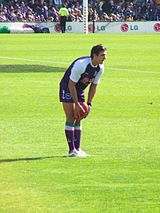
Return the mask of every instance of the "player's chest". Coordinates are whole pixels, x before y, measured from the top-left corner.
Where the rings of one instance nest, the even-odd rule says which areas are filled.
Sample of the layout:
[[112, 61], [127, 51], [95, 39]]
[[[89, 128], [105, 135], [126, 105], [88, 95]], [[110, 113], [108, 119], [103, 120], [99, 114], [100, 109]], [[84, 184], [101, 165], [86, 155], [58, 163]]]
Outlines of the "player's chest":
[[86, 70], [81, 76], [80, 80], [81, 82], [82, 83], [86, 85], [93, 82], [98, 72], [97, 70]]

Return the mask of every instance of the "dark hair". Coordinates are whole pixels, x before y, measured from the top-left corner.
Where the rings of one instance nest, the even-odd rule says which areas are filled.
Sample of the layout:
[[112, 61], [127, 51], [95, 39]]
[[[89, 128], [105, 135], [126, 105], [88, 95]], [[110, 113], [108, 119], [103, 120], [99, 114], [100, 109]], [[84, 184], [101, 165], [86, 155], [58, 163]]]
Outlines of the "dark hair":
[[93, 58], [93, 54], [96, 54], [98, 57], [98, 54], [102, 51], [106, 51], [107, 50], [102, 44], [98, 44], [100, 45], [93, 46], [91, 50], [91, 58]]

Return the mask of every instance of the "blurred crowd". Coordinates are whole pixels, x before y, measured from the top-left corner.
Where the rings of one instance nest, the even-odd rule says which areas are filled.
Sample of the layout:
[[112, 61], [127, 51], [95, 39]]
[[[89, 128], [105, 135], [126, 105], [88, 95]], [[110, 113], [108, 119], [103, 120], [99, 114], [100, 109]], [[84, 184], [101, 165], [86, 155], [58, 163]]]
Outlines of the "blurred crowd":
[[[45, 22], [49, 21], [54, 22], [59, 22], [59, 10], [62, 6], [63, 3], [68, 10], [69, 14], [67, 18], [67, 21], [79, 22], [83, 21], [83, 0], [22, 0], [0, 0], [0, 22]], [[95, 20], [96, 21], [151, 21], [160, 20], [160, 0], [133, 0], [129, 1], [125, 0], [88, 0], [88, 20], [91, 21]]]

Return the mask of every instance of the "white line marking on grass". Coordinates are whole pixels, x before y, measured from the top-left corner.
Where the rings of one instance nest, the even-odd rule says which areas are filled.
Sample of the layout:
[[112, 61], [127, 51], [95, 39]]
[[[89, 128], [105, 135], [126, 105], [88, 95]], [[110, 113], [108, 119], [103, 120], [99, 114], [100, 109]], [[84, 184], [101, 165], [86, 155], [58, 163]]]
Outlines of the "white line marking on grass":
[[58, 60], [53, 58], [53, 61], [49, 60], [38, 60], [23, 58], [18, 58], [12, 57], [0, 56], [0, 59], [6, 59], [11, 60], [22, 61], [37, 62], [45, 63], [58, 64], [67, 64], [67, 62], [60, 61], [56, 61]]
[[[53, 60], [39, 60], [24, 58], [6, 57], [8, 56], [0, 56], [0, 59], [5, 59], [12, 60], [21, 61], [36, 62], [46, 63], [55, 64], [66, 64], [67, 66], [68, 62], [60, 61], [56, 61], [58, 60], [53, 58]], [[118, 71], [118, 70], [121, 71], [134, 72], [140, 73], [153, 74], [160, 74], [159, 72], [155, 72], [142, 70], [131, 69], [123, 68], [118, 68], [108, 67], [108, 69]]]
[[115, 70], [119, 71], [118, 70], [122, 71], [133, 72], [142, 73], [146, 73], [149, 74], [147, 73], [154, 74], [160, 74], [159, 72], [155, 72], [142, 70], [133, 70], [135, 69], [131, 70], [133, 69], [121, 68], [115, 68], [109, 67], [110, 70], [114, 70], [117, 71]]

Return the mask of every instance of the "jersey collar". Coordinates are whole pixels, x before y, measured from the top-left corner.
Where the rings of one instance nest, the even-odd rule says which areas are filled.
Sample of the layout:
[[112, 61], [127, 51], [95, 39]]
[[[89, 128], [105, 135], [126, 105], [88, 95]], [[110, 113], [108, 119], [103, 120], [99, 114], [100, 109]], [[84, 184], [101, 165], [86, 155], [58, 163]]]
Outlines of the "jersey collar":
[[90, 57], [90, 63], [92, 67], [98, 67], [98, 65], [96, 65], [96, 66], [92, 64], [92, 59]]

